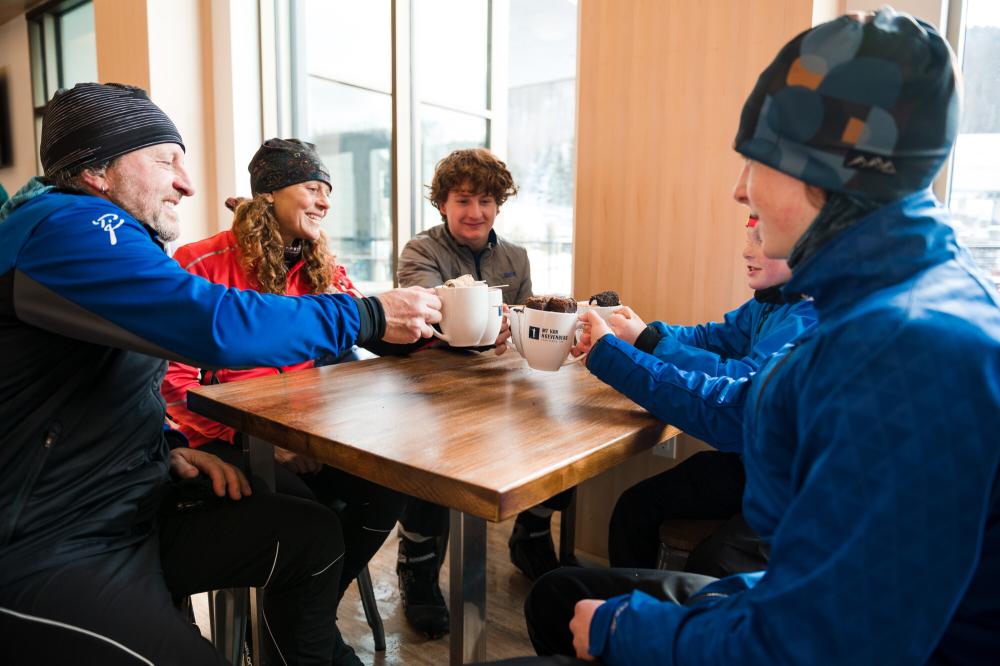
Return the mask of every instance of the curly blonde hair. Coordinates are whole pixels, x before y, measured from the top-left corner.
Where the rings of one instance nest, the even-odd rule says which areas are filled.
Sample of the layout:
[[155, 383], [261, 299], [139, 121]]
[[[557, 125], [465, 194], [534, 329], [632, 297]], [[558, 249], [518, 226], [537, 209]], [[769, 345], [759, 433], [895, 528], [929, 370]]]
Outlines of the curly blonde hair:
[[[241, 264], [248, 275], [257, 282], [258, 290], [265, 293], [285, 294], [288, 270], [285, 264], [284, 245], [272, 204], [266, 195], [262, 194], [239, 202], [236, 207], [232, 229], [241, 250]], [[326, 235], [321, 230], [319, 240], [302, 240], [302, 257], [305, 263], [303, 270], [314, 294], [330, 292], [336, 262], [334, 256], [328, 248]]]

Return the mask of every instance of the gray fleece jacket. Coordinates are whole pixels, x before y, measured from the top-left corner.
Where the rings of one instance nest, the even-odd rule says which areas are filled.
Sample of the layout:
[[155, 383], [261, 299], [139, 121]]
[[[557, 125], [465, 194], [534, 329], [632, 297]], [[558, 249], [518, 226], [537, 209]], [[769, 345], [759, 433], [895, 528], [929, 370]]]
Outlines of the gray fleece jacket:
[[503, 288], [503, 298], [505, 304], [520, 304], [533, 294], [527, 253], [524, 248], [501, 239], [491, 230], [487, 247], [477, 254], [467, 247], [458, 244], [447, 229], [447, 225], [442, 223], [417, 235], [406, 244], [399, 258], [397, 277], [401, 287], [417, 286], [430, 287], [441, 285], [444, 281], [465, 274], [471, 274], [478, 280], [484, 280], [490, 285], [509, 285]]

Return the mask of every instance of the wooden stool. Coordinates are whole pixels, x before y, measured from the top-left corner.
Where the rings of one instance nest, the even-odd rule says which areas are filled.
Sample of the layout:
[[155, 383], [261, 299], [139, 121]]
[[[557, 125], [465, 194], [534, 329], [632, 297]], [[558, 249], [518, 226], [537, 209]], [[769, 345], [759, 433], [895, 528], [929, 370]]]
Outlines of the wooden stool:
[[657, 569], [680, 571], [684, 570], [687, 559], [695, 547], [724, 524], [726, 520], [690, 519], [667, 519], [661, 523], [659, 530], [660, 545], [657, 564]]

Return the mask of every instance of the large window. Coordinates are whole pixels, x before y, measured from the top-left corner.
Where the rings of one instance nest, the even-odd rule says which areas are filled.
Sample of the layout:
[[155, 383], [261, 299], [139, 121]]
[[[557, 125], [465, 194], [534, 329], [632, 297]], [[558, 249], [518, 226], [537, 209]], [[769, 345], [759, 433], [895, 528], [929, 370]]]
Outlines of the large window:
[[391, 198], [392, 82], [391, 8], [389, 1], [353, 1], [309, 0], [291, 4], [294, 42], [299, 44], [292, 57], [294, 89], [293, 134], [315, 143], [333, 178], [332, 210], [323, 224], [339, 261], [362, 291], [380, 291], [393, 284], [393, 235]]
[[506, 205], [504, 212], [504, 233], [512, 240], [528, 248], [535, 293], [571, 293], [574, 183], [577, 18], [575, 2], [561, 1], [512, 0], [510, 18], [509, 76], [507, 126], [507, 161], [520, 186], [520, 193]]
[[93, 4], [90, 0], [50, 3], [28, 14], [29, 45], [31, 62], [33, 104], [35, 115], [36, 156], [41, 134], [41, 122], [47, 102], [58, 89], [72, 87], [75, 83], [97, 81], [97, 60]]
[[501, 236], [528, 248], [535, 291], [570, 293], [572, 277], [573, 175], [577, 9], [573, 0], [293, 0], [289, 4], [292, 133], [316, 143], [334, 178], [332, 212], [324, 224], [338, 258], [361, 289], [374, 294], [394, 285], [395, 258], [409, 237], [441, 222], [440, 215], [426, 199], [435, 164], [454, 149], [486, 145], [508, 163], [521, 192], [503, 207], [495, 229]]
[[949, 190], [949, 204], [959, 237], [969, 246], [978, 264], [1000, 285], [1000, 3], [995, 0], [966, 0], [958, 38], [964, 81], [964, 104], [962, 120], [953, 158]]

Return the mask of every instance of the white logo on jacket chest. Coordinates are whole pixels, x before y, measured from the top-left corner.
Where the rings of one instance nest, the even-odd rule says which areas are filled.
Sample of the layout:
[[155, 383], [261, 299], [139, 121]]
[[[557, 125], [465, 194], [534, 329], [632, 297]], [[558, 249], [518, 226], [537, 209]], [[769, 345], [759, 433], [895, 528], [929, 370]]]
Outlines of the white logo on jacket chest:
[[108, 232], [111, 246], [117, 245], [117, 237], [114, 231], [123, 224], [124, 219], [113, 213], [107, 213], [92, 221], [92, 224], [98, 226], [102, 229]]

